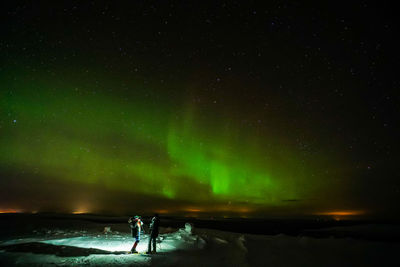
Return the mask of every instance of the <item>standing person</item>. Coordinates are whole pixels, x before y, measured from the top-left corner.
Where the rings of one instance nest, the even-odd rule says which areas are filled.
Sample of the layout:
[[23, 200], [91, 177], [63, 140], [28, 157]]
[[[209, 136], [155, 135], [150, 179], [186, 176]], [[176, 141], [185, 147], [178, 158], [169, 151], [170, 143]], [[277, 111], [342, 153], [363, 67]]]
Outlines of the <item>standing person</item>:
[[139, 216], [134, 216], [134, 218], [130, 217], [128, 221], [128, 222], [130, 225], [132, 237], [135, 238], [135, 242], [130, 252], [131, 253], [138, 253], [138, 251], [136, 249], [137, 246], [140, 241], [140, 236], [143, 224], [143, 222], [141, 221]]
[[150, 234], [147, 253], [150, 254], [151, 252], [151, 243], [153, 243], [153, 253], [156, 253], [156, 239], [158, 236], [159, 232], [159, 228], [160, 220], [158, 214], [154, 214], [156, 215], [152, 218], [150, 225]]

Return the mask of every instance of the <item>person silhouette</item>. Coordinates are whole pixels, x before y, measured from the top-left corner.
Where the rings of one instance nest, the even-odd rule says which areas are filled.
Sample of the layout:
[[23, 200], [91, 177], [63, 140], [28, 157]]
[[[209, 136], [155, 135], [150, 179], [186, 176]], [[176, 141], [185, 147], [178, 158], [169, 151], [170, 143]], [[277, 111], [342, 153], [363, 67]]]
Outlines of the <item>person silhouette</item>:
[[150, 226], [150, 233], [148, 247], [147, 253], [149, 254], [152, 253], [151, 249], [151, 245], [153, 245], [153, 253], [156, 253], [156, 238], [158, 237], [159, 233], [159, 228], [160, 220], [158, 214], [155, 214], [151, 221]]
[[135, 242], [133, 246], [130, 251], [130, 253], [138, 253], [138, 251], [136, 249], [137, 246], [140, 241], [141, 232], [143, 224], [143, 223], [140, 219], [140, 217], [136, 215], [132, 218], [131, 216], [128, 221], [128, 222], [130, 225], [132, 237], [135, 238]]

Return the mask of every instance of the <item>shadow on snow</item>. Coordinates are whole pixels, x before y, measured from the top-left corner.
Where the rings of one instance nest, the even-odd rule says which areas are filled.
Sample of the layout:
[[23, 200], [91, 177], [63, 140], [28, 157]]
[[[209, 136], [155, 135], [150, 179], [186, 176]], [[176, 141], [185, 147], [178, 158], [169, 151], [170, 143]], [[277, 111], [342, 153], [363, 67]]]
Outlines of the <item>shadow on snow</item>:
[[27, 243], [19, 244], [5, 246], [1, 246], [0, 249], [9, 252], [23, 252], [39, 254], [50, 254], [62, 257], [72, 257], [87, 256], [95, 254], [109, 254], [117, 255], [126, 254], [126, 251], [110, 251], [92, 248], [84, 248], [72, 246], [59, 245], [55, 245], [38, 242], [31, 242]]

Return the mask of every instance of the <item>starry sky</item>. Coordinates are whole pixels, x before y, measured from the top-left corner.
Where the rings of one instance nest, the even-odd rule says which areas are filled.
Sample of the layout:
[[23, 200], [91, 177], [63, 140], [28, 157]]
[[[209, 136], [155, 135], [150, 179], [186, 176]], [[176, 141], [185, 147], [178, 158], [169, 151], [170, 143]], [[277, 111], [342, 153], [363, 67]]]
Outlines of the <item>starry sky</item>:
[[307, 3], [251, 1], [133, 1], [126, 3], [95, 1], [59, 1], [52, 3], [37, 1], [0, 3], [0, 210], [30, 212], [53, 211], [127, 214], [132, 212], [193, 215], [204, 214], [215, 216], [299, 216], [317, 214], [358, 214], [379, 218], [395, 216], [400, 195], [400, 182], [397, 176], [398, 149], [399, 97], [397, 25], [393, 6], [375, 1], [352, 1], [343, 5], [336, 2], [312, 1]]

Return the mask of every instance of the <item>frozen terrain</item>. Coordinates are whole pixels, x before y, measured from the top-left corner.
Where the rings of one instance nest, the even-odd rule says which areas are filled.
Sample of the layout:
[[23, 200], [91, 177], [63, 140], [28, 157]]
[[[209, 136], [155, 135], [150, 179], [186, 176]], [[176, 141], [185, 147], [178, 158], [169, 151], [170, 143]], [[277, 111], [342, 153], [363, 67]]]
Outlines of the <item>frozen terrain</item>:
[[[389, 241], [379, 240], [378, 236], [398, 234], [400, 230], [397, 225], [369, 225], [334, 227], [323, 229], [314, 230], [310, 232], [326, 233], [325, 238], [301, 235], [297, 236], [291, 236], [282, 234], [274, 235], [259, 235], [235, 233], [208, 229], [195, 228], [188, 225], [179, 229], [167, 228], [162, 228], [157, 244], [158, 253], [154, 255], [137, 254], [133, 255], [125, 254], [132, 246], [133, 240], [128, 232], [115, 230], [127, 228], [125, 224], [110, 223], [111, 233], [102, 233], [105, 223], [91, 222], [84, 222], [80, 231], [66, 226], [62, 228], [38, 228], [19, 236], [14, 235], [2, 239], [0, 246], [0, 266], [7, 266], [120, 266], [274, 266], [399, 266], [398, 252], [400, 251], [400, 242], [393, 240]], [[137, 247], [140, 252], [146, 251], [148, 239], [146, 233]], [[345, 237], [345, 232], [351, 236], [376, 237], [371, 240], [364, 238]], [[340, 237], [334, 237], [336, 233], [340, 233]]]

